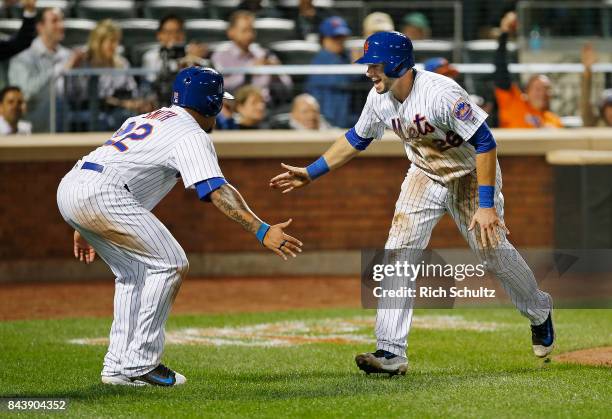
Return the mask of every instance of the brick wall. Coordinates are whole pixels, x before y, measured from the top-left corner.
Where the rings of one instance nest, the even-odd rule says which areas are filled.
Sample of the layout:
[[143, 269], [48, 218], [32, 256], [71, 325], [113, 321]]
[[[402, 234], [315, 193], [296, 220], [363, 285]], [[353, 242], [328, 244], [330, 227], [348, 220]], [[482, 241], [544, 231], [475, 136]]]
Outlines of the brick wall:
[[[312, 250], [338, 250], [380, 247], [384, 244], [401, 183], [408, 167], [406, 158], [358, 158], [332, 176], [325, 176], [310, 187], [284, 196], [267, 188], [268, 179], [279, 172], [281, 159], [226, 159], [221, 161], [221, 166], [227, 178], [239, 189], [253, 209], [268, 222], [275, 223], [293, 217], [295, 222], [290, 231], [305, 242], [305, 248]], [[0, 164], [0, 261], [70, 257], [71, 231], [61, 218], [56, 206], [55, 195], [59, 179], [73, 166], [72, 162], [7, 162]], [[512, 233], [511, 240], [520, 247], [553, 245], [553, 216], [552, 171], [542, 156], [516, 157], [500, 157], [504, 180], [507, 224]], [[258, 250], [259, 246], [255, 239], [219, 213], [212, 205], [198, 202], [194, 192], [176, 187], [154, 211], [169, 228], [188, 253]], [[445, 216], [434, 232], [431, 245], [435, 247], [463, 247], [464, 243], [451, 219]], [[290, 162], [303, 165], [309, 161], [297, 159]]]

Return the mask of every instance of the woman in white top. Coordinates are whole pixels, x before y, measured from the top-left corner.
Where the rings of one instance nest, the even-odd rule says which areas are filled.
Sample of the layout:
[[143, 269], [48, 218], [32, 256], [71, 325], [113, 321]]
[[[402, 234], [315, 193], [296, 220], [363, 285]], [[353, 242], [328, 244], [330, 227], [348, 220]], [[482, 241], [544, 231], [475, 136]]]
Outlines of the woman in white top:
[[[98, 77], [81, 76], [77, 77], [71, 77], [68, 84], [69, 94], [73, 116], [72, 129], [87, 129], [93, 122], [95, 130], [111, 130], [129, 116], [151, 111], [152, 107], [151, 101], [138, 98], [138, 85], [132, 76], [125, 74], [114, 74], [109, 72]], [[120, 55], [118, 49], [121, 39], [121, 30], [111, 19], [106, 19], [99, 22], [90, 34], [85, 54], [80, 68], [129, 69], [129, 62]], [[96, 104], [92, 102], [91, 97], [98, 97]]]

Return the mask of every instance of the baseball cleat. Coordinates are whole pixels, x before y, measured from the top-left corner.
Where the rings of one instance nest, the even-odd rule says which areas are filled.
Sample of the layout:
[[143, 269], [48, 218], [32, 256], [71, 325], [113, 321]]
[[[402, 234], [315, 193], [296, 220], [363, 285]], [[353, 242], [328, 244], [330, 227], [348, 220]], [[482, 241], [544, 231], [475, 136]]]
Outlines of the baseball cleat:
[[160, 364], [153, 370], [141, 376], [131, 378], [131, 381], [135, 383], [143, 383], [139, 385], [171, 386], [183, 385], [186, 381], [185, 376], [170, 369], [162, 364]]
[[101, 380], [103, 384], [112, 385], [136, 386], [142, 386], [146, 384], [142, 382], [134, 382], [129, 378], [123, 375], [116, 375], [114, 376], [101, 376]]
[[534, 354], [538, 357], [542, 358], [551, 353], [554, 348], [554, 343], [555, 335], [552, 320], [552, 309], [546, 320], [541, 325], [531, 326], [532, 336], [532, 345]]
[[407, 358], [397, 355], [380, 349], [373, 353], [365, 353], [357, 355], [355, 359], [357, 366], [367, 374], [378, 373], [389, 374], [390, 376], [397, 375], [405, 375], [407, 370], [408, 365]]

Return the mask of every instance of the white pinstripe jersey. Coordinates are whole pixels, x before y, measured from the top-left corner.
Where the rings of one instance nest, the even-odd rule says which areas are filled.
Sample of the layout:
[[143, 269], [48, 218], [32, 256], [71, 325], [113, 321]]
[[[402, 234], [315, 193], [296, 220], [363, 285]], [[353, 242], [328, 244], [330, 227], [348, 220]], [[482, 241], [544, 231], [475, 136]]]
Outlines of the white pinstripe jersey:
[[450, 78], [427, 71], [415, 71], [415, 80], [409, 96], [401, 103], [394, 98], [391, 92], [379, 94], [372, 87], [358, 122], [355, 126], [355, 130], [359, 137], [381, 139], [385, 128], [392, 129], [403, 142], [410, 161], [424, 171], [429, 177], [438, 182], [445, 183], [468, 174], [475, 169], [475, 148], [467, 142], [488, 116], [481, 108], [471, 102], [466, 91]]
[[103, 165], [107, 168], [117, 171], [137, 200], [147, 209], [151, 209], [174, 187], [180, 176], [186, 188], [194, 188], [194, 183], [214, 177], [223, 177], [211, 138], [204, 132], [192, 116], [179, 106], [172, 106], [127, 119], [119, 130], [104, 145], [99, 147], [86, 156], [82, 160]]

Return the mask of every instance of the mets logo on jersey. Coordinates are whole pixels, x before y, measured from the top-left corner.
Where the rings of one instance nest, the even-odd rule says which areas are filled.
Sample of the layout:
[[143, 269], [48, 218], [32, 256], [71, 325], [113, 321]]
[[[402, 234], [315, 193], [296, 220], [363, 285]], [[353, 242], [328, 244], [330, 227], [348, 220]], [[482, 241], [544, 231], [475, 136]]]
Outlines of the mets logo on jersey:
[[463, 98], [459, 98], [455, 103], [453, 107], [453, 113], [454, 117], [462, 121], [469, 119], [472, 114], [472, 108], [470, 104], [467, 100]]

